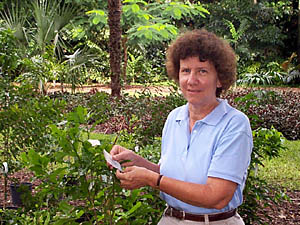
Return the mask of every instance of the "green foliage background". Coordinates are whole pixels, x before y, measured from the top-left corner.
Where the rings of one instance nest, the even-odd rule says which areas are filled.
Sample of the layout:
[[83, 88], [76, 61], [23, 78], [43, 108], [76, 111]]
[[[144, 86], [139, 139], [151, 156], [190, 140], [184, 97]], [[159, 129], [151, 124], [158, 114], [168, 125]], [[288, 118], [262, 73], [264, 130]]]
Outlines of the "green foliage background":
[[[0, 2], [0, 161], [9, 163], [9, 174], [2, 174], [6, 183], [12, 174], [23, 167], [35, 173], [35, 178], [44, 181], [36, 190], [36, 194], [25, 206], [14, 211], [0, 209], [0, 222], [9, 221], [13, 224], [91, 224], [97, 221], [106, 224], [157, 224], [165, 206], [158, 196], [157, 191], [147, 188], [130, 192], [121, 189], [112, 171], [107, 169], [102, 152], [110, 150], [113, 140], [100, 137], [100, 146], [94, 146], [88, 141], [100, 125], [112, 133], [120, 133], [119, 143], [136, 151], [153, 162], [158, 162], [162, 127], [168, 114], [172, 109], [186, 103], [175, 87], [168, 96], [154, 95], [147, 88], [136, 96], [123, 94], [122, 98], [114, 98], [105, 93], [87, 94], [75, 94], [76, 86], [91, 83], [107, 84], [110, 80], [110, 70], [108, 50], [107, 2], [96, 0], [77, 0], [11, 1], [5, 0]], [[190, 2], [173, 1], [167, 2], [124, 0], [123, 5], [122, 30], [123, 70], [122, 85], [138, 83], [144, 85], [166, 82], [167, 78], [165, 70], [165, 52], [168, 45], [177, 35], [186, 30], [203, 27], [218, 34], [229, 42], [237, 53], [239, 78], [238, 85], [299, 85], [300, 80], [299, 65], [295, 51], [297, 44], [297, 1], [282, 0], [278, 1], [263, 0], [254, 5], [252, 1], [234, 0]], [[255, 144], [245, 192], [245, 202], [240, 210], [246, 224], [263, 223], [257, 213], [260, 201], [270, 200], [270, 188], [266, 182], [267, 176], [258, 176], [257, 168], [267, 164], [285, 150], [283, 136], [291, 140], [299, 140], [299, 95], [292, 92], [271, 92], [263, 90], [250, 89], [245, 91], [228, 92], [224, 97], [233, 105], [246, 113], [251, 120]], [[49, 82], [62, 84], [60, 93], [49, 94]], [[65, 84], [72, 85], [72, 94], [64, 92]], [[280, 189], [276, 189], [277, 196], [284, 196]], [[283, 198], [279, 197], [271, 200], [279, 201]]]

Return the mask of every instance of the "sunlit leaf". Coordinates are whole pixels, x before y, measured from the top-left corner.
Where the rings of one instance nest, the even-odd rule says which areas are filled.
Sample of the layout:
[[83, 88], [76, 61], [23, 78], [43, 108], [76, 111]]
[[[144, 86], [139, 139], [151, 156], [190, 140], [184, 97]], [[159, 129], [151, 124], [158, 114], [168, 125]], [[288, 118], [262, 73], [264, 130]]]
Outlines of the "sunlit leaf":
[[139, 5], [135, 4], [134, 3], [131, 7], [133, 12], [136, 13], [140, 10], [140, 9]]

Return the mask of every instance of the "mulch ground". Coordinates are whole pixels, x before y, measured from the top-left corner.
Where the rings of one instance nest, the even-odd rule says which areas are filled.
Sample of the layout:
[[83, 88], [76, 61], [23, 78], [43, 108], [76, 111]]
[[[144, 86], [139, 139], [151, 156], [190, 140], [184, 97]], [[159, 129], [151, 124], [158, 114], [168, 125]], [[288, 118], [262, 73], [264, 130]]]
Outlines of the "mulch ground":
[[[296, 191], [287, 191], [286, 194], [289, 198], [288, 200], [284, 200], [278, 203], [268, 202], [271, 206], [267, 208], [264, 207], [264, 202], [261, 202], [261, 204], [260, 213], [258, 213], [266, 224], [275, 225], [299, 225], [300, 223], [300, 190]], [[271, 221], [264, 216], [262, 215], [266, 213], [271, 219]]]

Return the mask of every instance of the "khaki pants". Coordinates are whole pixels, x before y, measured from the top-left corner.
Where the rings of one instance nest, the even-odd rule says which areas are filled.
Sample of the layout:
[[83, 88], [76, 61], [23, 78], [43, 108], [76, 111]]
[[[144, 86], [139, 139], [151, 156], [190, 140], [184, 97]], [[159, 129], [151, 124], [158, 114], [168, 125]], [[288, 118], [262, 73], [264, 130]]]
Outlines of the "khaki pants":
[[245, 225], [242, 219], [237, 212], [236, 215], [224, 220], [217, 221], [211, 222], [198, 222], [187, 220], [180, 220], [176, 218], [168, 216], [163, 216], [159, 222], [158, 225]]

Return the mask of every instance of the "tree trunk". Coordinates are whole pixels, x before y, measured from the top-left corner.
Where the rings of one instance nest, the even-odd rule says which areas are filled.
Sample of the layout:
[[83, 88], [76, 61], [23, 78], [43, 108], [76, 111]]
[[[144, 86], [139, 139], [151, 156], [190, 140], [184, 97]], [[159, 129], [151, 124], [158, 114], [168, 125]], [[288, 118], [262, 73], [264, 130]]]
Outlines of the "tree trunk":
[[298, 30], [297, 45], [297, 63], [300, 64], [300, 0], [298, 2]]
[[108, 22], [110, 31], [109, 42], [110, 63], [111, 77], [111, 95], [114, 96], [120, 96], [121, 86], [120, 82], [121, 66], [121, 35], [122, 33], [120, 21], [121, 21], [121, 4], [120, 0], [108, 0]]
[[127, 50], [127, 37], [124, 37], [122, 41], [123, 55], [124, 60], [122, 61], [124, 62], [123, 69], [123, 80], [124, 84], [127, 84], [127, 76], [126, 78], [127, 72], [127, 65], [128, 61]]

